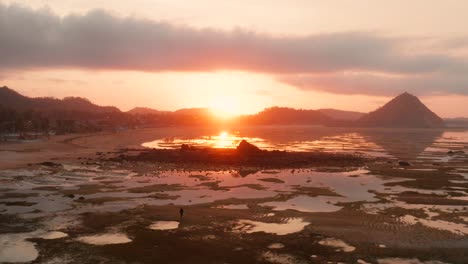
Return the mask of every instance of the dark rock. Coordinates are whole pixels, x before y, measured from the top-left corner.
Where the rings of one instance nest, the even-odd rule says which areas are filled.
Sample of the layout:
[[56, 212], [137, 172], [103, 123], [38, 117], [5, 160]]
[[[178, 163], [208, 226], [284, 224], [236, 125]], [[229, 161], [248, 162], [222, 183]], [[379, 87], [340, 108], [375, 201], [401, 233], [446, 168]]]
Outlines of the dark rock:
[[78, 200], [82, 200], [86, 199], [82, 196], [78, 198]]
[[180, 150], [183, 151], [191, 151], [195, 150], [195, 147], [191, 146], [187, 144], [182, 144]]
[[408, 162], [406, 161], [399, 161], [399, 165], [403, 167], [407, 167], [412, 165]]
[[249, 175], [254, 174], [258, 172], [258, 170], [250, 169], [242, 169], [238, 170], [238, 172], [241, 177], [245, 177]]
[[245, 140], [242, 140], [237, 147], [237, 151], [244, 154], [252, 154], [261, 152], [261, 149], [254, 145], [250, 143]]
[[460, 150], [456, 151], [453, 151], [451, 150], [447, 152], [447, 155], [451, 156], [454, 155], [461, 155], [465, 154], [465, 152]]
[[191, 151], [181, 151], [181, 149], [167, 149], [145, 150], [140, 151], [137, 155], [122, 155], [119, 157], [112, 157], [107, 160], [114, 162], [140, 161], [157, 162], [185, 165], [201, 164], [206, 165], [221, 165], [252, 168], [264, 167], [273, 168], [294, 168], [313, 165], [328, 166], [340, 164], [340, 166], [353, 166], [362, 165], [366, 159], [355, 155], [318, 152], [295, 152], [262, 150], [246, 141], [242, 141], [236, 149], [198, 148], [193, 152], [193, 148], [185, 147], [182, 149]]
[[48, 162], [50, 161], [46, 162], [39, 163], [39, 165], [50, 167], [60, 167], [63, 165], [61, 164], [56, 163], [52, 162]]
[[72, 199], [76, 197], [74, 196], [76, 195], [70, 194], [68, 195], [67, 196], [67, 197]]

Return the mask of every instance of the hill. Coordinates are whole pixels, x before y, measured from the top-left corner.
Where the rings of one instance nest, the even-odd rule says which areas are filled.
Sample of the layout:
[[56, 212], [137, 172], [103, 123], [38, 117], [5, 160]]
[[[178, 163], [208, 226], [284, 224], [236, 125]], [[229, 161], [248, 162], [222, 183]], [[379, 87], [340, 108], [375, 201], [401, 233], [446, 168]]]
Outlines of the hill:
[[167, 114], [172, 112], [166, 111], [161, 111], [150, 108], [144, 107], [136, 107], [126, 112], [127, 113], [133, 115], [154, 115]]
[[94, 104], [85, 98], [75, 97], [69, 97], [62, 99], [44, 97], [34, 98], [24, 96], [7, 87], [0, 87], [0, 106], [19, 112], [31, 111], [40, 112], [46, 116], [67, 117], [79, 118], [80, 117], [85, 118], [89, 117], [85, 114], [96, 115], [121, 113], [119, 109], [115, 107], [105, 106], [99, 106]]
[[[444, 126], [444, 121], [424, 105], [417, 97], [407, 93], [401, 94], [382, 107], [368, 114], [357, 112], [330, 109], [308, 110], [283, 107], [274, 107], [268, 108], [256, 114], [241, 116], [230, 119], [222, 120], [215, 116], [209, 108], [193, 108], [181, 109], [173, 112], [163, 111], [142, 107], [137, 107], [127, 112], [121, 112], [117, 107], [99, 106], [84, 98], [74, 97], [68, 97], [63, 99], [49, 98], [33, 98], [22, 95], [6, 87], [0, 87], [0, 116], [3, 120], [4, 125], [12, 126], [17, 120], [36, 120], [47, 119], [51, 121], [58, 120], [73, 120], [96, 124], [96, 126], [111, 126], [115, 127], [124, 126], [202, 126], [223, 123], [231, 123], [237, 125], [318, 125], [337, 126], [388, 127], [437, 128]], [[466, 120], [462, 119], [447, 120], [448, 125], [460, 126], [466, 124]]]
[[135, 125], [135, 121], [116, 107], [99, 106], [86, 99], [77, 97], [68, 97], [63, 99], [49, 98], [45, 97], [39, 98], [33, 98], [22, 95], [7, 87], [0, 87], [0, 134], [5, 133], [16, 133], [45, 132], [54, 131], [58, 134], [82, 132], [90, 132], [101, 131], [107, 129], [113, 129]]
[[243, 117], [243, 122], [252, 125], [296, 125], [300, 124], [317, 125], [323, 125], [327, 124], [331, 120], [328, 116], [316, 110], [308, 110], [296, 109], [284, 107], [272, 107], [266, 109], [262, 111], [257, 114]]
[[397, 127], [420, 128], [437, 128], [444, 127], [444, 121], [426, 106], [415, 96], [406, 92], [396, 97], [380, 108], [362, 117], [357, 122], [359, 126], [372, 127]]
[[356, 121], [365, 115], [365, 113], [352, 111], [348, 111], [332, 109], [319, 109], [318, 111], [333, 119], [338, 120]]

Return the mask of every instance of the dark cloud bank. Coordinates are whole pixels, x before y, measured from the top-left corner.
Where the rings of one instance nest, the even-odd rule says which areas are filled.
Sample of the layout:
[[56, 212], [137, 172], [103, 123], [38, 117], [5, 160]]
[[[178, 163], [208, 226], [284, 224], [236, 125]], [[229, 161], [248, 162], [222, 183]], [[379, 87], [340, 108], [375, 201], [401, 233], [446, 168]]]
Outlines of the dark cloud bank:
[[[202, 71], [228, 69], [270, 73], [278, 76], [279, 80], [297, 86], [302, 89], [312, 89], [338, 93], [354, 93], [388, 95], [400, 90], [413, 90], [420, 94], [441, 93], [468, 94], [468, 78], [464, 76], [468, 69], [468, 62], [465, 58], [446, 55], [438, 53], [410, 54], [399, 48], [402, 40], [369, 33], [345, 33], [314, 35], [302, 37], [278, 37], [240, 30], [226, 32], [207, 29], [202, 30], [128, 17], [124, 18], [114, 17], [103, 11], [94, 11], [84, 15], [72, 15], [60, 17], [46, 10], [34, 10], [15, 5], [7, 6], [0, 3], [0, 71], [29, 69], [74, 68], [156, 71]], [[347, 75], [342, 72], [359, 72], [359, 74]], [[393, 74], [389, 77], [381, 74]]]

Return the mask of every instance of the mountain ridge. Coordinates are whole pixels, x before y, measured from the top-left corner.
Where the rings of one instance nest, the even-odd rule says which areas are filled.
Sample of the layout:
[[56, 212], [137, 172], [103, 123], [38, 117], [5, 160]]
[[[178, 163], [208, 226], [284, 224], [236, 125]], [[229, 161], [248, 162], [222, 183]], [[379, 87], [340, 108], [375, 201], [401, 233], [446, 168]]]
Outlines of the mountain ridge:
[[165, 111], [157, 110], [152, 108], [146, 107], [135, 107], [130, 110], [126, 111], [126, 113], [134, 115], [146, 115], [159, 114], [163, 114], [172, 113], [169, 111]]
[[[238, 116], [231, 119], [234, 124], [261, 125], [313, 125], [367, 127], [406, 127], [435, 128], [444, 127], [444, 121], [427, 107], [415, 96], [405, 92], [392, 99], [385, 105], [367, 114], [359, 112], [330, 109], [320, 109], [316, 110], [298, 109], [277, 106], [268, 108], [255, 114]], [[61, 99], [42, 97], [33, 98], [25, 96], [7, 87], [0, 87], [0, 107], [21, 112], [34, 111], [45, 113], [45, 116], [53, 118], [66, 118], [83, 120], [101, 118], [112, 115], [123, 120], [136, 120], [142, 124], [149, 125], [182, 125], [187, 124], [196, 125], [213, 124], [217, 119], [210, 108], [186, 108], [173, 111], [162, 111], [146, 107], [136, 107], [126, 112], [119, 111], [118, 107], [97, 105], [85, 98], [75, 97], [68, 97]]]
[[100, 106], [93, 103], [86, 98], [76, 97], [66, 97], [62, 99], [46, 97], [28, 97], [23, 95], [5, 86], [0, 88], [0, 104], [4, 107], [11, 108], [17, 111], [27, 111], [31, 110], [46, 113], [61, 111], [72, 112], [88, 112], [96, 114], [115, 113], [119, 113], [121, 112], [117, 107], [111, 106]]
[[354, 121], [359, 119], [366, 114], [366, 113], [355, 111], [350, 111], [335, 109], [331, 108], [327, 108], [325, 109], [318, 109], [317, 111], [321, 112], [329, 117], [337, 120], [341, 120]]

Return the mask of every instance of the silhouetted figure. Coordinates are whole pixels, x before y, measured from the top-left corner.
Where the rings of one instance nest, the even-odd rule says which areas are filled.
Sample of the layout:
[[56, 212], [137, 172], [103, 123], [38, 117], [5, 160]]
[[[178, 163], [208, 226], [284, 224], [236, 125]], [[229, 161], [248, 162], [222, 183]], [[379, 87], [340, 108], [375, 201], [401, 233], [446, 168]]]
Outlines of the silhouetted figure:
[[180, 219], [182, 219], [184, 214], [184, 209], [182, 208], [180, 208], [179, 213], [180, 215]]

